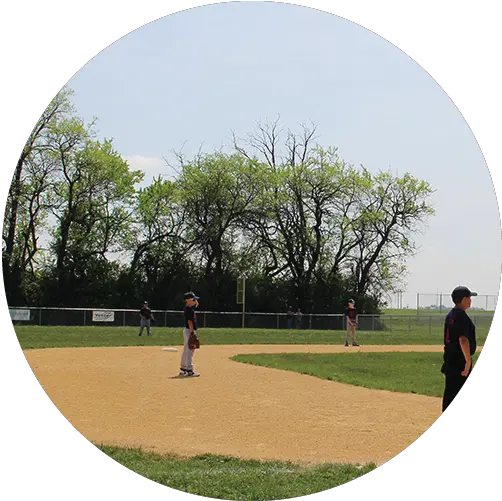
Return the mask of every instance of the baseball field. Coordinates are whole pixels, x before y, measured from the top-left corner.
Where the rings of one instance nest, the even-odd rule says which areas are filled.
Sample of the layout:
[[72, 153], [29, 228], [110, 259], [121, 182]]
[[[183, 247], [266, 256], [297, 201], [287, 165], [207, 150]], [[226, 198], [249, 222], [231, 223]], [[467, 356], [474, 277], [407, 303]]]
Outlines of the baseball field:
[[[430, 427], [440, 415], [443, 378], [439, 371], [442, 357], [442, 337], [440, 332], [419, 331], [361, 332], [357, 335], [360, 347], [343, 347], [345, 332], [333, 331], [238, 329], [205, 329], [200, 331], [201, 349], [196, 352], [194, 364], [201, 378], [178, 378], [182, 335], [180, 329], [155, 328], [151, 337], [138, 337], [136, 328], [16, 326], [16, 333], [32, 370], [51, 400], [76, 429], [105, 453], [130, 469], [152, 480], [179, 490], [214, 498], [241, 500], [287, 499], [326, 490], [355, 479], [400, 453]], [[478, 343], [483, 346], [488, 330], [478, 327]], [[178, 352], [164, 351], [164, 347], [176, 348]]]

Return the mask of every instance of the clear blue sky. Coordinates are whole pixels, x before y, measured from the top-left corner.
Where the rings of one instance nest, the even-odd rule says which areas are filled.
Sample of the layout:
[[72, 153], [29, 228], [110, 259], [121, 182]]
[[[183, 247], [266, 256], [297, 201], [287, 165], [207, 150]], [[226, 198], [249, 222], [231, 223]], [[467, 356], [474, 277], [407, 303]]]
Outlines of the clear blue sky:
[[197, 151], [202, 143], [205, 152], [229, 143], [232, 130], [240, 137], [252, 131], [256, 122], [281, 116], [283, 126], [295, 129], [299, 123], [312, 120], [319, 125], [320, 144], [337, 146], [342, 158], [355, 165], [362, 164], [372, 171], [390, 168], [400, 174], [408, 172], [429, 182], [438, 192], [432, 197], [436, 212], [425, 235], [416, 235], [421, 252], [409, 261], [408, 291], [404, 296], [404, 305], [414, 306], [417, 292], [449, 291], [458, 284], [464, 284], [483, 294], [498, 294], [502, 250], [500, 222], [494, 188], [480, 149], [465, 120], [446, 94], [424, 70], [397, 48], [366, 29], [333, 15], [301, 7], [274, 3], [246, 2], [213, 5], [190, 10], [163, 18], [133, 32], [100, 53], [77, 73], [67, 84], [74, 89], [76, 109], [87, 120], [97, 117], [100, 135], [114, 138], [115, 146], [134, 168], [145, 170], [149, 179], [158, 173], [170, 173], [162, 158], [181, 148], [189, 156]]

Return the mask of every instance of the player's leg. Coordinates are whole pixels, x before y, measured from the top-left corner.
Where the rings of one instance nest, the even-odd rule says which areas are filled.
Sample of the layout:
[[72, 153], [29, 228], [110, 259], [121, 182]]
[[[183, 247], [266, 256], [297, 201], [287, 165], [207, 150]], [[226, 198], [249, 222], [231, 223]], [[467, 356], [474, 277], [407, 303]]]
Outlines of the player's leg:
[[189, 329], [185, 328], [183, 331], [184, 343], [180, 366], [180, 375], [186, 375], [186, 374], [188, 370], [187, 364], [188, 366], [188, 352], [190, 351], [188, 347], [188, 341], [190, 333]]
[[140, 329], [139, 336], [141, 336], [143, 332], [145, 326], [145, 322], [144, 318], [141, 318], [140, 325]]
[[359, 346], [359, 345], [356, 340], [356, 336], [357, 328], [356, 324], [353, 324], [352, 329], [352, 345], [355, 346]]
[[147, 319], [146, 322], [147, 335], [150, 336], [151, 334], [150, 325], [151, 327], [151, 320], [149, 319]]
[[350, 328], [350, 324], [347, 319], [346, 339], [345, 337], [345, 346], [349, 346], [349, 342]]
[[198, 373], [194, 372], [193, 367], [193, 357], [195, 350], [189, 349], [189, 343], [190, 333], [189, 329], [184, 329], [184, 353], [185, 357], [181, 369], [185, 371], [185, 375], [188, 377], [196, 377], [200, 375]]
[[195, 374], [194, 370], [193, 369], [193, 354], [194, 350], [189, 350], [191, 349], [187, 350], [187, 372], [189, 376], [194, 376]]
[[442, 411], [444, 412], [454, 399], [457, 395], [463, 386], [467, 378], [462, 376], [456, 372], [447, 372], [445, 375], [445, 387], [442, 404]]

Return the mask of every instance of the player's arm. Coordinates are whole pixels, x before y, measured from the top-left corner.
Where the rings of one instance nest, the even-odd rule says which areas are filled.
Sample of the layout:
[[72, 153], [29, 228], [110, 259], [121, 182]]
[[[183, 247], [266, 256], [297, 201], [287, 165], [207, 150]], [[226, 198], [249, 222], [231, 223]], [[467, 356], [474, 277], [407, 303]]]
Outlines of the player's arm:
[[192, 320], [188, 320], [187, 322], [188, 326], [190, 332], [193, 333], [194, 331], [194, 325]]
[[471, 348], [469, 338], [469, 324], [466, 316], [462, 315], [457, 319], [457, 322], [455, 324], [455, 330], [457, 330], [458, 340], [463, 354], [465, 359], [465, 368], [462, 372], [462, 375], [466, 376], [472, 364], [471, 352]]
[[460, 336], [459, 340], [461, 349], [465, 359], [465, 369], [462, 373], [462, 375], [467, 375], [468, 370], [471, 368], [472, 362], [471, 353], [471, 349], [469, 340], [468, 338], [464, 336]]
[[188, 313], [189, 318], [187, 319], [187, 323], [190, 333], [194, 333], [195, 331], [194, 325], [195, 321], [195, 316], [194, 311], [190, 309]]

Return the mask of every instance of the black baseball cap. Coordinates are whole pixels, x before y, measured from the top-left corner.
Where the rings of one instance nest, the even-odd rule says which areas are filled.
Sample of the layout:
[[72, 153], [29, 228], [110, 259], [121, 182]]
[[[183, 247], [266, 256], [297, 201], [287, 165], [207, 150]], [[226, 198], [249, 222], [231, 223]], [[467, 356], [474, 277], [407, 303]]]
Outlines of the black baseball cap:
[[197, 300], [200, 298], [191, 291], [188, 292], [187, 291], [184, 295], [185, 300], [188, 299], [193, 299]]
[[457, 304], [461, 302], [464, 297], [471, 297], [479, 295], [477, 293], [472, 291], [466, 287], [464, 286], [457, 286], [452, 292], [451, 296], [454, 303]]

